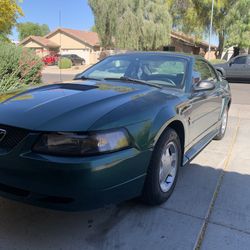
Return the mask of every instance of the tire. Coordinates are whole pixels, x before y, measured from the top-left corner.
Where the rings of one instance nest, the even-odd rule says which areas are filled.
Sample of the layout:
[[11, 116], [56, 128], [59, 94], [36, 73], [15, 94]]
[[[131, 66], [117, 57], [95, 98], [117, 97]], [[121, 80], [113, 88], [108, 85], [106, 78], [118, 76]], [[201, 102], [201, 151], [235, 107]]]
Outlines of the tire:
[[[152, 205], [158, 205], [164, 202], [169, 198], [173, 191], [175, 187], [177, 181], [179, 169], [181, 163], [182, 155], [180, 140], [175, 130], [168, 128], [160, 138], [155, 147], [150, 163], [141, 198], [146, 203]], [[173, 167], [168, 168], [171, 164]], [[169, 175], [166, 174], [169, 173]]]
[[225, 108], [225, 109], [221, 118], [221, 122], [219, 130], [219, 132], [214, 138], [214, 140], [222, 140], [226, 132], [227, 125], [228, 119], [228, 108]]

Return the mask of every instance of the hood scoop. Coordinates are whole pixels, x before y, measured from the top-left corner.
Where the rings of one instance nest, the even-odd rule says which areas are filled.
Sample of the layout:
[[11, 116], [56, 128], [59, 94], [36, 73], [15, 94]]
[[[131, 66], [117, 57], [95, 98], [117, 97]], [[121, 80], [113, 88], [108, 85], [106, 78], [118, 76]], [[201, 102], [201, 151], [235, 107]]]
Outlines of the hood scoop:
[[65, 83], [63, 84], [59, 84], [58, 83], [57, 88], [65, 90], [70, 90], [81, 91], [85, 91], [98, 88], [98, 86], [86, 85], [81, 84], [69, 83]]

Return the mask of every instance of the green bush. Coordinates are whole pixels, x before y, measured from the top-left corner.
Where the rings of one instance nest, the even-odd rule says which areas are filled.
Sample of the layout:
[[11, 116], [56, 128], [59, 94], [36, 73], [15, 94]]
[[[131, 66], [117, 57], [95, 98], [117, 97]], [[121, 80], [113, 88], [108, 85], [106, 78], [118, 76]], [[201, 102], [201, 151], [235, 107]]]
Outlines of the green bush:
[[219, 59], [212, 59], [211, 58], [210, 63], [215, 64], [225, 63], [226, 61], [227, 60]]
[[58, 62], [58, 67], [61, 69], [67, 69], [72, 67], [72, 61], [70, 59], [66, 58], [61, 58]]
[[21, 47], [16, 47], [15, 45], [7, 43], [0, 43], [0, 92], [6, 92], [25, 87], [30, 84], [36, 84], [41, 82], [41, 72], [43, 65], [41, 59], [37, 56], [35, 54], [32, 50]]

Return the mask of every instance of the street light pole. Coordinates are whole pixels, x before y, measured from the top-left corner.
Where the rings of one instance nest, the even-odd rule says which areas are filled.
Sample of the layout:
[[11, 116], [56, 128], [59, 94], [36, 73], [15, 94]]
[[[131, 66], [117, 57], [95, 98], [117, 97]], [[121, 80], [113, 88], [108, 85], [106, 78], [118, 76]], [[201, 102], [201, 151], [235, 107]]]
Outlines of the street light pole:
[[213, 24], [213, 20], [214, 6], [214, 0], [212, 0], [212, 7], [211, 14], [210, 25], [209, 40], [209, 46], [208, 55], [208, 59], [210, 59], [211, 45], [212, 30]]

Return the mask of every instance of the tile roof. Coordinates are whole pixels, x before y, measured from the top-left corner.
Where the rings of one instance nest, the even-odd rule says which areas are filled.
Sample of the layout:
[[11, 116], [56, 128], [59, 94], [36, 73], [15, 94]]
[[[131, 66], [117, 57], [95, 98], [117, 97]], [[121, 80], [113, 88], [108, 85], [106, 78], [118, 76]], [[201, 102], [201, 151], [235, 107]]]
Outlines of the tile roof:
[[60, 47], [59, 45], [44, 37], [38, 36], [30, 36], [24, 39], [24, 40], [20, 42], [21, 45], [26, 43], [31, 40], [32, 40], [45, 47], [52, 48], [56, 48]]
[[99, 46], [100, 44], [99, 38], [97, 33], [95, 32], [87, 31], [77, 30], [65, 28], [58, 28], [58, 29], [50, 33], [45, 37], [48, 38], [49, 38], [54, 34], [59, 31], [60, 31], [67, 34], [72, 37], [79, 40], [92, 46]]
[[[201, 45], [207, 47], [209, 47], [209, 44], [207, 42], [203, 41], [196, 41], [194, 37], [190, 36], [187, 35], [181, 32], [173, 31], [171, 33], [171, 37], [174, 38], [175, 38], [194, 45], [199, 45], [197, 46]], [[216, 49], [218, 47], [214, 45], [211, 45], [211, 49], [212, 48]]]

